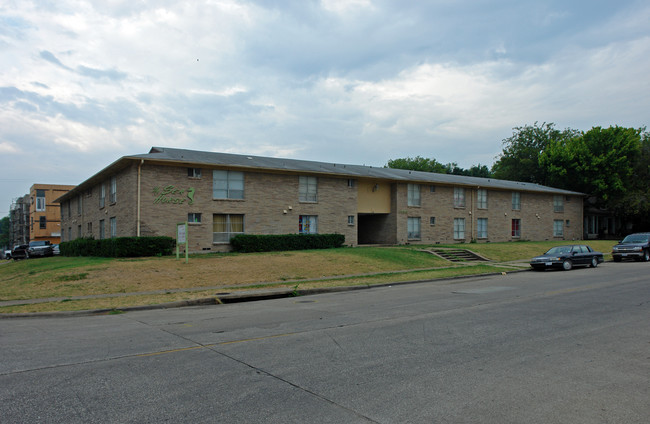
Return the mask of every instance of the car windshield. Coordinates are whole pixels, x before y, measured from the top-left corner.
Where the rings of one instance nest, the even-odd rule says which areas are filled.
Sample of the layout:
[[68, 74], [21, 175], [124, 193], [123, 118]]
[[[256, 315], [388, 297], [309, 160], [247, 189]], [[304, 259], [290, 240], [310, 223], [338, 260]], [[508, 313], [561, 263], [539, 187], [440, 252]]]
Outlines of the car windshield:
[[546, 252], [546, 254], [553, 255], [558, 255], [567, 253], [571, 252], [571, 246], [557, 246], [559, 247], [554, 247], [550, 249]]
[[629, 235], [623, 239], [622, 243], [644, 243], [649, 240], [648, 239], [648, 235], [638, 234], [631, 234], [633, 235]]

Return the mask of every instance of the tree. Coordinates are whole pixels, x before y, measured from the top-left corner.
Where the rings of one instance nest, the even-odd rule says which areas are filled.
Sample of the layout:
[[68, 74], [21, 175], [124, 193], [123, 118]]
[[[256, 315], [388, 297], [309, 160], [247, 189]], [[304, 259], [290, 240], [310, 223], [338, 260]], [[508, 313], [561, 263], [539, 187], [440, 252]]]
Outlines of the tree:
[[467, 170], [460, 167], [454, 162], [446, 164], [443, 164], [432, 158], [430, 159], [417, 156], [414, 158], [401, 158], [388, 161], [387, 167], [395, 169], [403, 169], [446, 174], [460, 175], [490, 178], [492, 175], [488, 167], [484, 165], [475, 165]]
[[10, 219], [8, 215], [0, 220], [0, 247], [9, 246], [11, 241], [10, 230]]
[[547, 185], [547, 178], [546, 169], [539, 164], [539, 156], [545, 151], [551, 142], [565, 142], [580, 135], [580, 131], [567, 128], [563, 131], [556, 129], [553, 123], [544, 123], [540, 125], [536, 122], [531, 126], [515, 127], [512, 136], [503, 140], [504, 149], [492, 168], [494, 178], [517, 181], [530, 182]]

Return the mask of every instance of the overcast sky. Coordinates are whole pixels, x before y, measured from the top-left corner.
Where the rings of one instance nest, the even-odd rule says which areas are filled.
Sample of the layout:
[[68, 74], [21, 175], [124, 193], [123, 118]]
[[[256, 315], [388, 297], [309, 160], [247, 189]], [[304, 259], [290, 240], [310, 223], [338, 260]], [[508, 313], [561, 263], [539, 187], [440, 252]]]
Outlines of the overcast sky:
[[621, 0], [447, 0], [425, 1], [323, 0], [319, 1], [149, 0], [2, 0], [0, 8], [0, 216], [6, 216], [12, 199], [27, 193], [33, 183], [78, 184], [122, 156], [149, 152], [151, 145], [378, 166], [393, 158], [423, 156], [445, 163], [454, 162], [466, 168], [476, 164], [492, 165], [513, 127], [545, 122], [586, 131], [595, 126], [641, 127], [650, 124], [650, 2]]

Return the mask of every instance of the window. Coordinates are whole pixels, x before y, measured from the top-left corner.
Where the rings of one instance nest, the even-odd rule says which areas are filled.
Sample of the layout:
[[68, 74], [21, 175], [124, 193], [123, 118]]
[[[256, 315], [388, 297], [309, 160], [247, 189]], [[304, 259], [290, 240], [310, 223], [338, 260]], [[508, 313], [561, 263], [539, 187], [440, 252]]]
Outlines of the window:
[[86, 190], [86, 197], [92, 197], [92, 188], [90, 188]]
[[187, 168], [188, 173], [188, 177], [193, 178], [200, 179], [201, 177], [201, 168]]
[[521, 236], [520, 232], [521, 228], [521, 220], [519, 219], [512, 219], [511, 232], [511, 236], [513, 237], [517, 237], [517, 238]]
[[431, 193], [434, 193], [436, 190], [436, 186], [434, 185], [430, 185], [429, 188]]
[[37, 212], [41, 212], [46, 210], [45, 190], [39, 189], [36, 190], [37, 193], [36, 196], [36, 210]]
[[348, 218], [348, 225], [354, 225], [354, 217], [355, 219], [354, 215], [349, 215]]
[[244, 199], [244, 173], [237, 171], [215, 170], [213, 172], [213, 199]]
[[480, 209], [487, 209], [488, 207], [488, 197], [487, 190], [485, 189], [478, 189], [477, 194], [477, 207]]
[[112, 203], [116, 203], [116, 186], [117, 188], [116, 181], [116, 177], [114, 176], [110, 178], [110, 184], [109, 197], [109, 201], [112, 205]]
[[65, 238], [66, 234], [65, 229], [66, 228], [61, 229], [61, 241], [65, 241], [66, 240]]
[[356, 180], [354, 179], [349, 179], [348, 178], [347, 183], [348, 188], [354, 188], [356, 185]]
[[559, 195], [555, 195], [553, 198], [554, 208], [554, 212], [563, 212], [564, 210], [564, 196]]
[[314, 215], [299, 215], [299, 234], [318, 234], [318, 217]]
[[68, 241], [72, 240], [72, 227], [68, 227]]
[[238, 234], [244, 234], [244, 215], [234, 214], [213, 214], [213, 243], [229, 243], [231, 238]]
[[488, 236], [488, 219], [486, 218], [478, 218], [477, 221], [477, 237], [483, 239], [487, 238]]
[[464, 208], [465, 206], [465, 192], [464, 188], [454, 188], [454, 207], [457, 208]]
[[39, 219], [39, 228], [42, 229], [46, 229], [47, 227], [47, 225], [46, 216], [40, 216]]
[[420, 184], [407, 184], [407, 202], [408, 206], [421, 206], [420, 191]]
[[87, 225], [87, 232], [88, 236], [92, 236], [92, 222], [88, 222]]
[[453, 227], [454, 235], [454, 239], [465, 239], [465, 219], [463, 218], [455, 218], [454, 221], [454, 229]]
[[103, 219], [99, 221], [99, 237], [100, 239], [104, 239], [105, 237], [105, 219], [104, 221]]
[[512, 195], [512, 210], [520, 210], [521, 208], [520, 197], [520, 193], [518, 192], [513, 192]]
[[302, 202], [317, 202], [317, 178], [309, 176], [299, 176], [299, 200]]
[[82, 197], [80, 194], [78, 197], [78, 202], [77, 209], [78, 215], [81, 215], [82, 213]]
[[116, 217], [111, 217], [110, 220], [110, 236], [111, 238], [115, 238], [117, 235], [116, 221]]
[[566, 227], [570, 227], [570, 220], [566, 220], [565, 223]]
[[420, 217], [408, 217], [407, 222], [408, 231], [407, 238], [410, 240], [419, 240], [421, 237], [420, 225], [421, 223]]
[[188, 223], [201, 223], [201, 213], [188, 213], [188, 217], [187, 219]]
[[430, 225], [433, 226], [435, 225], [436, 221], [436, 217], [430, 217]]
[[72, 216], [71, 211], [71, 200], [69, 200], [66, 202], [67, 210], [67, 216], [70, 217]]
[[563, 229], [564, 221], [562, 220], [554, 220], [553, 231], [554, 238], [555, 237], [561, 237], [565, 234], [563, 234]]
[[101, 208], [103, 208], [105, 206], [105, 202], [106, 194], [105, 184], [102, 184], [100, 187], [99, 206]]
[[79, 223], [77, 230], [77, 238], [81, 238], [82, 236], [82, 227]]

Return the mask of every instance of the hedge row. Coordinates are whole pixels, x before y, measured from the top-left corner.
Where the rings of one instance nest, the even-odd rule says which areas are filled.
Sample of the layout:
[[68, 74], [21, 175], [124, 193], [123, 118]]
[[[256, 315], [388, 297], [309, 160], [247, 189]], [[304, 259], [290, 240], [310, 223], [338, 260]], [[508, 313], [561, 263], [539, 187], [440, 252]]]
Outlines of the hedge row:
[[253, 252], [283, 251], [294, 250], [321, 249], [334, 248], [341, 247], [345, 241], [344, 235], [338, 234], [295, 234], [273, 235], [254, 235], [240, 234], [231, 239], [231, 245], [234, 251], [246, 253]]
[[82, 238], [60, 243], [60, 254], [66, 256], [118, 257], [135, 257], [152, 256], [171, 255], [175, 246], [175, 239], [168, 237], [121, 237], [115, 238], [97, 240], [90, 238]]

